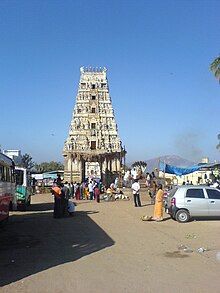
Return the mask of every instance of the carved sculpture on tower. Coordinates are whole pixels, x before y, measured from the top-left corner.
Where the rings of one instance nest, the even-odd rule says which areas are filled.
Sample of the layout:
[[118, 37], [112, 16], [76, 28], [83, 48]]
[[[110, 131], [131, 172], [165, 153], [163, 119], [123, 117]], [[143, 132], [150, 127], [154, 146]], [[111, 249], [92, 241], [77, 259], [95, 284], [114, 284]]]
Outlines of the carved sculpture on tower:
[[64, 161], [64, 180], [80, 182], [84, 180], [88, 177], [100, 177], [107, 185], [110, 180], [109, 175], [120, 176], [122, 169], [122, 161], [125, 156], [125, 151], [122, 147], [121, 141], [119, 137], [110, 95], [109, 91], [106, 68], [90, 68], [80, 67], [80, 80], [71, 122], [68, 137], [65, 142], [63, 151]]

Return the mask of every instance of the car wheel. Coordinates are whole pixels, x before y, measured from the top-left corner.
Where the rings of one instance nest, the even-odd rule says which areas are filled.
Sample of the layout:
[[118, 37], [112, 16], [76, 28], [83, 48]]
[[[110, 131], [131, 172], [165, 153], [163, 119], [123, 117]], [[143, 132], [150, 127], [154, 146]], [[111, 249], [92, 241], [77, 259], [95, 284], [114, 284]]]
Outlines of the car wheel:
[[178, 210], [175, 217], [178, 222], [183, 223], [188, 222], [190, 218], [190, 215], [188, 211], [186, 210], [180, 209], [182, 210]]

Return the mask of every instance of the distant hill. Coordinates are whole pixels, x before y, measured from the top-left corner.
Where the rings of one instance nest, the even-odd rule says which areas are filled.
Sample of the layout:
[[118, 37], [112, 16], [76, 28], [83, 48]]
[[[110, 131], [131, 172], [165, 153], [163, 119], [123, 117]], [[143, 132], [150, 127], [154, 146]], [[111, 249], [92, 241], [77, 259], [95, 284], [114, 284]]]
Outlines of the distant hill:
[[168, 164], [180, 167], [186, 167], [191, 166], [195, 164], [195, 162], [190, 161], [179, 156], [173, 155], [165, 155], [167, 156], [163, 156], [150, 159], [145, 161], [147, 164], [147, 172], [151, 172], [156, 168], [158, 168], [159, 160], [164, 162]]

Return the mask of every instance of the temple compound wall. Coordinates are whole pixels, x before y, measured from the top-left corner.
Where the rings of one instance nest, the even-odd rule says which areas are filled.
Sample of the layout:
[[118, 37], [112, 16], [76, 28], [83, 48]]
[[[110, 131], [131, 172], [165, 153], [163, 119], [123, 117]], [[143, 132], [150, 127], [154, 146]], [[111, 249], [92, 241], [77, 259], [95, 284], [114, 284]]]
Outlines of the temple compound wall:
[[122, 169], [122, 161], [126, 153], [122, 146], [121, 141], [119, 137], [110, 95], [107, 77], [107, 68], [90, 68], [80, 67], [80, 78], [75, 106], [73, 112], [67, 139], [64, 144], [63, 154], [64, 158], [64, 180], [80, 182], [89, 177], [99, 177], [104, 181], [109, 181], [111, 175], [120, 176]]

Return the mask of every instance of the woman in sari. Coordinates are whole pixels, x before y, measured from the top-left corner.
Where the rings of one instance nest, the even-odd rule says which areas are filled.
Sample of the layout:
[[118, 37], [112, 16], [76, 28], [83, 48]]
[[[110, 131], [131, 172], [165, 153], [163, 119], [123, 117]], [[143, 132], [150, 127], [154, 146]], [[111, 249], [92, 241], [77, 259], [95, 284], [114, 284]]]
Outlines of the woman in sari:
[[75, 196], [76, 200], [80, 200], [80, 185], [81, 184], [77, 183], [75, 191]]
[[154, 211], [154, 215], [152, 219], [156, 221], [162, 221], [163, 219], [163, 197], [164, 193], [162, 189], [162, 185], [160, 183], [158, 186], [158, 190], [156, 194], [155, 201]]
[[89, 192], [88, 185], [86, 182], [84, 189], [84, 199], [87, 200], [89, 199]]
[[52, 193], [54, 196], [54, 218], [61, 218], [63, 216], [62, 205], [62, 194], [60, 186], [59, 186], [55, 183], [53, 187], [52, 188]]
[[96, 201], [99, 203], [100, 201], [100, 191], [98, 185], [96, 185], [94, 189], [94, 193]]

